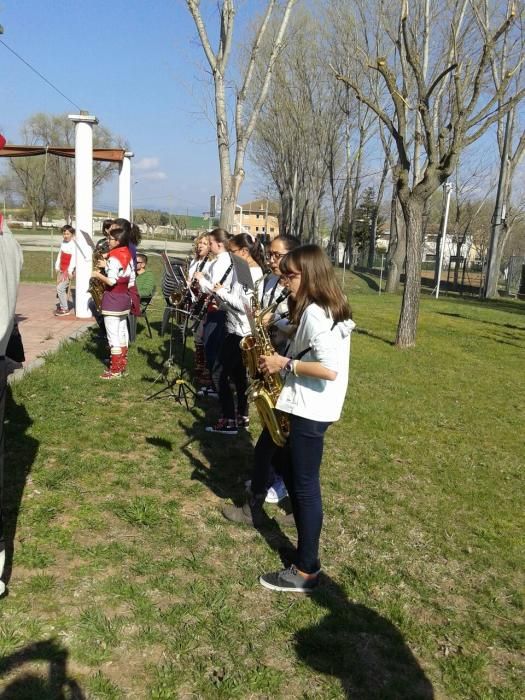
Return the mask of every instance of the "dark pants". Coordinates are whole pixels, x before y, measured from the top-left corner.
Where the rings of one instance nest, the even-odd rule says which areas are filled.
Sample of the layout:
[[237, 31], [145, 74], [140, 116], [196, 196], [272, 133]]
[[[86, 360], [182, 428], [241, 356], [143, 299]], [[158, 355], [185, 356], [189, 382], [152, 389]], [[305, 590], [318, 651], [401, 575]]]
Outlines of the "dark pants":
[[297, 555], [297, 568], [305, 573], [314, 573], [320, 569], [319, 552], [319, 542], [323, 519], [323, 515], [320, 484], [320, 468], [323, 454], [324, 434], [331, 423], [314, 421], [298, 416], [290, 415], [290, 435], [288, 443], [288, 458], [283, 460], [282, 474], [291, 502], [298, 535]]
[[266, 493], [275, 480], [275, 465], [280, 472], [279, 464], [285, 456], [286, 458], [287, 448], [281, 448], [276, 445], [272, 439], [270, 433], [267, 428], [264, 428], [258, 439], [254, 449], [254, 463], [252, 475], [251, 491], [255, 495], [266, 495]]
[[230, 383], [231, 380], [235, 386], [237, 397], [237, 412], [243, 416], [247, 414], [247, 399], [246, 395], [247, 385], [246, 369], [243, 362], [241, 350], [239, 344], [241, 340], [240, 336], [233, 334], [226, 334], [219, 353], [219, 361], [221, 368], [218, 384], [219, 399], [221, 406], [223, 418], [231, 419], [235, 419], [235, 407], [234, 398]]
[[225, 327], [226, 311], [216, 311], [207, 314], [203, 329], [203, 339], [207, 366], [210, 373], [213, 377], [214, 366], [218, 357], [219, 351], [225, 335]]

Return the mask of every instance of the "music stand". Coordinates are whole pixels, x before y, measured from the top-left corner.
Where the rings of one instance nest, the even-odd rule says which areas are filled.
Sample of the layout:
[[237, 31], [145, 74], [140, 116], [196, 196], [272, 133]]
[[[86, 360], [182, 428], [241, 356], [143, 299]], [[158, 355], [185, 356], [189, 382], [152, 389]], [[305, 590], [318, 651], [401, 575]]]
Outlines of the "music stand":
[[[153, 383], [154, 386], [161, 378], [167, 385], [146, 397], [146, 400], [168, 398], [172, 398], [180, 405], [185, 405], [186, 409], [190, 409], [188, 395], [192, 396], [195, 401], [196, 392], [185, 378], [186, 367], [185, 366], [186, 348], [188, 333], [188, 328], [189, 312], [180, 309], [180, 313], [185, 315], [185, 320], [182, 327], [174, 323], [173, 315], [170, 319], [170, 331], [169, 352], [167, 360], [164, 361], [162, 370]], [[169, 378], [170, 370], [175, 365], [173, 344], [175, 328], [182, 334], [182, 353], [179, 367], [179, 371], [173, 378]]]

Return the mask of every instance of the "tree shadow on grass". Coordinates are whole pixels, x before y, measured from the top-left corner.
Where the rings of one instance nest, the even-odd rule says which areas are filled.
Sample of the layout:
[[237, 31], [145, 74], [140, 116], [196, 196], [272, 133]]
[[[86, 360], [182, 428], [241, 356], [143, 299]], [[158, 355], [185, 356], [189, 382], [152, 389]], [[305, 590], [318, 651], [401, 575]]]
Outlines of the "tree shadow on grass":
[[353, 274], [357, 277], [363, 280], [371, 290], [378, 292], [379, 290], [379, 283], [372, 275], [357, 271], [353, 269]]
[[0, 659], [0, 678], [6, 675], [15, 673], [25, 665], [43, 661], [48, 664], [46, 679], [31, 669], [20, 673], [6, 685], [0, 695], [0, 700], [84, 700], [85, 696], [77, 682], [68, 676], [67, 669], [68, 652], [53, 639], [49, 639], [29, 645], [10, 655]]
[[38, 451], [39, 442], [28, 433], [29, 429], [33, 422], [24, 405], [16, 403], [12, 395], [11, 387], [7, 387], [5, 414], [6, 421], [5, 434], [5, 453], [3, 491], [3, 505], [4, 533], [6, 549], [6, 557], [3, 578], [4, 582], [8, 585], [12, 571], [14, 551], [14, 545], [19, 511], [27, 479], [30, 472]]
[[448, 312], [438, 311], [437, 314], [440, 315], [471, 321], [476, 323], [480, 323], [505, 328], [510, 330], [525, 331], [525, 326], [519, 326], [512, 324], [504, 323], [500, 323], [492, 321], [482, 319], [474, 318], [464, 315], [457, 313], [452, 313]]
[[321, 574], [320, 586], [312, 592], [310, 598], [315, 604], [327, 610], [327, 615], [318, 624], [298, 630], [294, 636], [295, 649], [299, 658], [317, 672], [338, 677], [346, 697], [353, 700], [432, 700], [434, 693], [432, 685], [395, 625], [375, 611], [361, 604], [350, 601], [341, 587], [325, 574]]
[[392, 347], [395, 347], [395, 342], [389, 339], [379, 335], [373, 333], [364, 328], [356, 327], [354, 332], [360, 335], [363, 335], [382, 342]]

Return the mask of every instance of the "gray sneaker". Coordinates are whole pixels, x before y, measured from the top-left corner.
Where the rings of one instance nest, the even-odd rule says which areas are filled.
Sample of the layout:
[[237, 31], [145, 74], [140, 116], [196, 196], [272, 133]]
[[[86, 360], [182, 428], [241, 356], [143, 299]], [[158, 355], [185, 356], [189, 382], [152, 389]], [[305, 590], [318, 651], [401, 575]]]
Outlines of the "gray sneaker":
[[221, 511], [224, 517], [229, 521], [254, 527], [260, 527], [264, 522], [263, 498], [259, 497], [249, 496], [247, 500], [242, 506], [228, 505], [224, 506]]
[[293, 564], [288, 568], [283, 570], [262, 575], [259, 580], [262, 586], [270, 590], [288, 592], [308, 594], [318, 585], [319, 577], [319, 572], [310, 575], [301, 573]]

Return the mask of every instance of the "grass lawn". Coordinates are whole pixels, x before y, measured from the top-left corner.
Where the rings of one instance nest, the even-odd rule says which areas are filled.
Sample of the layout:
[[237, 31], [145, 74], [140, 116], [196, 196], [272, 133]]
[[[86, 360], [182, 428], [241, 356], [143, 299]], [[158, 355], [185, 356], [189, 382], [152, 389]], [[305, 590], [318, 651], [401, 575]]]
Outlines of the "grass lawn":
[[[390, 700], [445, 698], [516, 700], [524, 698], [522, 625], [523, 545], [522, 536], [525, 380], [525, 306], [512, 302], [488, 304], [449, 298], [423, 298], [417, 348], [403, 353], [393, 347], [400, 298], [374, 294], [362, 277], [346, 276], [357, 328], [352, 341], [351, 379], [343, 419], [328, 431], [322, 474], [325, 514], [321, 553], [325, 572], [321, 586], [309, 600], [274, 594], [258, 586], [258, 574], [281, 566], [276, 548], [294, 539], [294, 530], [282, 531], [275, 521], [260, 533], [225, 522], [218, 510], [226, 498], [241, 499], [259, 426], [256, 422], [237, 438], [205, 433], [205, 424], [217, 415], [217, 405], [208, 399], [188, 411], [171, 400], [146, 401], [165, 355], [167, 340], [141, 332], [130, 352], [130, 376], [119, 382], [99, 382], [103, 352], [91, 335], [70, 343], [12, 388], [8, 404], [6, 491], [8, 530], [16, 529], [9, 594], [0, 604], [1, 698], [81, 697], [98, 698], [338, 698]], [[157, 296], [150, 317], [158, 330], [164, 301]]]
[[[55, 279], [54, 265], [57, 257], [58, 248], [52, 256], [50, 252], [40, 251], [24, 251], [24, 264], [21, 277], [21, 282], [42, 283], [52, 283]], [[157, 254], [148, 253], [148, 265], [155, 275], [156, 279], [160, 281], [163, 267], [161, 256]], [[60, 238], [55, 242], [59, 247]]]

